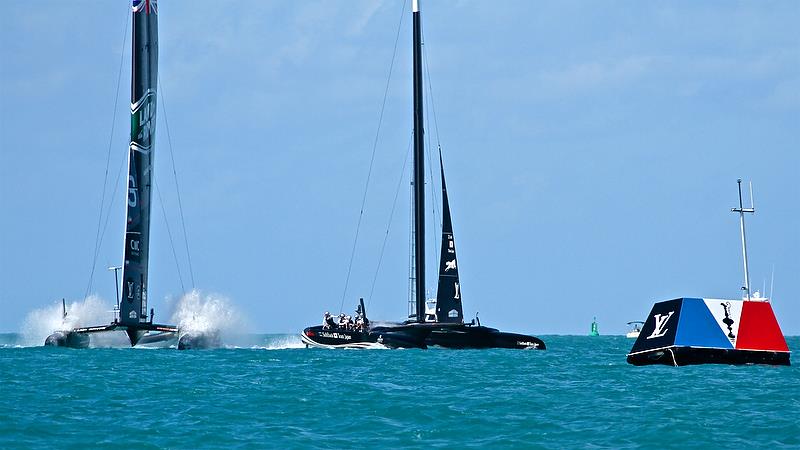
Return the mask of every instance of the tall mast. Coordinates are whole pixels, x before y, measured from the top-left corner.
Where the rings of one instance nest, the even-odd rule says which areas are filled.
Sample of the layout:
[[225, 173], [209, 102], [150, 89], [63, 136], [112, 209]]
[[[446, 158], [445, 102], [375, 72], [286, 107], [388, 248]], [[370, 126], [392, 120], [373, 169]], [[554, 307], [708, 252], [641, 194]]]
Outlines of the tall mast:
[[132, 345], [136, 344], [142, 333], [137, 326], [148, 322], [147, 301], [148, 282], [147, 284], [153, 161], [156, 115], [156, 96], [158, 55], [157, 0], [132, 0], [132, 60], [131, 83], [131, 131], [128, 155], [128, 184], [124, 262], [122, 270], [122, 293], [119, 322], [128, 327], [127, 332]]
[[421, 24], [419, 4], [419, 0], [412, 0], [413, 32], [413, 72], [414, 148], [413, 161], [414, 223], [415, 274], [416, 300], [416, 322], [424, 322], [425, 310], [425, 194], [423, 107], [422, 47], [421, 36]]
[[747, 252], [744, 213], [754, 213], [754, 208], [752, 204], [752, 190], [751, 193], [751, 208], [743, 208], [743, 204], [741, 184], [742, 180], [737, 179], [739, 199], [739, 208], [731, 208], [732, 212], [738, 212], [740, 216], [740, 224], [742, 248], [744, 272], [744, 285], [742, 288], [745, 292], [747, 300], [750, 300], [750, 287], [749, 272]]

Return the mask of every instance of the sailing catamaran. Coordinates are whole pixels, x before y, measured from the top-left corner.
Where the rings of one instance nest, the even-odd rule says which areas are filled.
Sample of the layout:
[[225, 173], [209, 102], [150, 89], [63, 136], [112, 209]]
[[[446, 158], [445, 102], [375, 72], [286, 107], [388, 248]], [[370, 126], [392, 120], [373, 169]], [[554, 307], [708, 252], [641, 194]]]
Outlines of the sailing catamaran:
[[326, 324], [305, 328], [300, 337], [309, 346], [329, 348], [402, 347], [425, 348], [432, 345], [450, 348], [496, 348], [545, 349], [545, 343], [534, 336], [502, 332], [496, 329], [482, 326], [477, 318], [468, 324], [464, 319], [452, 223], [441, 152], [440, 161], [443, 215], [438, 287], [436, 301], [426, 301], [425, 276], [425, 161], [423, 114], [422, 36], [419, 0], [412, 0], [413, 36], [413, 174], [412, 178], [413, 196], [414, 301], [407, 321], [373, 326], [367, 319], [362, 300], [359, 305], [357, 326], [350, 325], [345, 321], [338, 323], [329, 319], [326, 312]]
[[[132, 0], [131, 132], [128, 159], [128, 181], [124, 263], [122, 267], [122, 297], [117, 299], [112, 323], [105, 325], [85, 327], [57, 331], [46, 338], [45, 345], [84, 348], [90, 344], [90, 334], [111, 331], [126, 331], [131, 346], [174, 339], [180, 331], [176, 325], [153, 324], [154, 308], [147, 309], [149, 251], [153, 168], [158, 70], [158, 9], [156, 0]], [[198, 348], [196, 342], [205, 336], [187, 335], [179, 337], [178, 348]], [[62, 301], [63, 317], [67, 317], [66, 305]]]

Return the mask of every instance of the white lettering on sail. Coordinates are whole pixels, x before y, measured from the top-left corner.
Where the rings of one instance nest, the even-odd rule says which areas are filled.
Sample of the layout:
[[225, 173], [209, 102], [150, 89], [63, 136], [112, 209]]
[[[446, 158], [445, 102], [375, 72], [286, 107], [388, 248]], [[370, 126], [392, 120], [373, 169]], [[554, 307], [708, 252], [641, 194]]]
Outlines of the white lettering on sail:
[[138, 139], [142, 140], [149, 139], [151, 134], [151, 127], [152, 107], [152, 102], [148, 100], [145, 104], [140, 112], [139, 117], [139, 123], [141, 130], [138, 135]]
[[128, 207], [136, 207], [138, 203], [138, 189], [136, 185], [136, 181], [132, 175], [129, 175], [129, 184]]
[[130, 281], [127, 282], [128, 288], [128, 294], [127, 298], [129, 299], [133, 299], [134, 287], [134, 282]]
[[454, 299], [460, 299], [460, 287], [458, 282], [454, 283], [455, 291]]
[[130, 243], [130, 247], [132, 251], [137, 251], [137, 253], [140, 249], [140, 241], [138, 240], [131, 240]]
[[669, 320], [674, 313], [674, 311], [670, 311], [667, 315], [658, 314], [654, 315], [655, 323], [655, 328], [653, 332], [647, 339], [651, 339], [661, 337], [665, 335], [668, 330], [666, 326]]

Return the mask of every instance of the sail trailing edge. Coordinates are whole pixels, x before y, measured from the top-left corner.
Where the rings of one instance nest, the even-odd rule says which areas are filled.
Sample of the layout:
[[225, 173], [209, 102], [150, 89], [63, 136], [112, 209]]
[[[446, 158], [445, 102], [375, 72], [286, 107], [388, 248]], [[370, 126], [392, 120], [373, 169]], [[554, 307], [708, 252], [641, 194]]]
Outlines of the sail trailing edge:
[[454, 237], [448, 197], [446, 187], [442, 158], [440, 153], [440, 163], [442, 187], [442, 211], [443, 215], [442, 230], [442, 235], [437, 295], [436, 314], [438, 322], [455, 323], [463, 323], [463, 312]]

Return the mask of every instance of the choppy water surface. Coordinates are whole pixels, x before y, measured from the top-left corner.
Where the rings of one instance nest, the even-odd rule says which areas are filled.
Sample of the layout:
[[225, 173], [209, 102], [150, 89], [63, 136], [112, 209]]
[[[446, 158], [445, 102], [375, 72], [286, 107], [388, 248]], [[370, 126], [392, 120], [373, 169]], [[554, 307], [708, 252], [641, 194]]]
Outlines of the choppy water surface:
[[437, 447], [702, 447], [741, 448], [745, 446], [799, 448], [800, 440], [800, 337], [788, 338], [795, 365], [791, 367], [740, 366], [632, 367], [624, 359], [633, 341], [620, 337], [544, 336], [548, 351], [350, 350], [339, 351], [301, 348], [297, 337], [277, 335], [252, 336], [255, 344], [240, 348], [180, 352], [173, 349], [98, 348], [81, 350], [15, 346], [16, 335], [0, 335], [0, 448], [75, 448], [88, 446], [156, 448]]

